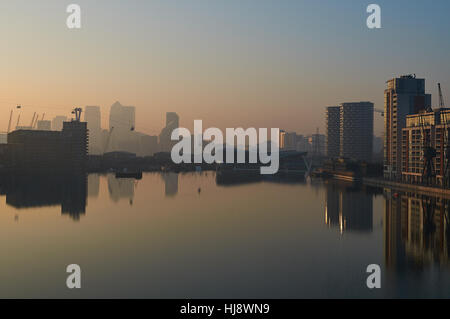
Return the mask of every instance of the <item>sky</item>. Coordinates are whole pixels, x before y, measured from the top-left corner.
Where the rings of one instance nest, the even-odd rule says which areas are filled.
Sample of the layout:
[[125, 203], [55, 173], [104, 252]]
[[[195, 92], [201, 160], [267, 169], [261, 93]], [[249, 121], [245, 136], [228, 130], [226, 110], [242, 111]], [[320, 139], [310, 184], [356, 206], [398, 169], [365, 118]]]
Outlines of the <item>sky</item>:
[[[275, 127], [304, 134], [314, 133], [318, 127], [324, 133], [326, 106], [355, 101], [373, 101], [377, 109], [383, 109], [383, 93], [388, 79], [404, 74], [414, 73], [426, 80], [426, 90], [433, 95], [433, 105], [437, 105], [437, 82], [441, 83], [445, 97], [450, 101], [450, 65], [449, 60], [450, 0], [347, 1], [337, 0], [90, 0], [0, 0], [0, 132], [7, 130], [11, 108], [21, 104], [21, 125], [28, 125], [35, 111], [49, 120], [56, 115], [70, 115], [71, 108], [95, 104], [101, 107], [103, 127], [107, 127], [110, 106], [116, 101], [137, 107], [136, 130], [150, 134], [158, 134], [165, 123], [165, 113], [171, 111], [179, 113], [181, 126], [192, 129], [194, 119], [203, 119], [203, 127]], [[372, 2], [381, 6], [382, 29], [373, 30], [366, 27], [366, 8]], [[66, 7], [72, 3], [81, 5], [82, 29], [68, 29]], [[381, 135], [383, 127], [383, 118], [375, 113], [375, 134]], [[13, 123], [18, 119], [15, 110]]]

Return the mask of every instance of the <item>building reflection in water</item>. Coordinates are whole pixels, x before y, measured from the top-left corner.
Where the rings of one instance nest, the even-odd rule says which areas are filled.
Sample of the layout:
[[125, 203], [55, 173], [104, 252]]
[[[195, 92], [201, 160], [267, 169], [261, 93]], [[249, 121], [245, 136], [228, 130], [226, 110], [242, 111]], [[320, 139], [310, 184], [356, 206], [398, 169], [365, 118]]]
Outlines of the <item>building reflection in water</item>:
[[136, 180], [132, 178], [116, 178], [113, 174], [109, 174], [107, 177], [109, 194], [112, 201], [117, 202], [121, 200], [121, 199], [125, 199], [129, 200], [132, 205], [134, 197], [135, 185]]
[[88, 177], [88, 197], [98, 198], [99, 194], [100, 184], [100, 175], [98, 174], [89, 174]]
[[79, 220], [81, 215], [84, 215], [86, 210], [87, 184], [87, 175], [82, 174], [80, 175], [65, 175], [51, 176], [47, 175], [9, 176], [3, 176], [0, 183], [1, 194], [6, 196], [6, 204], [19, 209], [33, 208], [51, 206], [61, 206], [61, 214], [70, 216], [74, 220]]
[[441, 265], [450, 266], [449, 259], [450, 248], [449, 243], [450, 234], [449, 219], [450, 200], [436, 197], [409, 193], [405, 193], [387, 197], [385, 205], [385, 217], [384, 238], [385, 258], [388, 269], [395, 270], [411, 269], [420, 270], [434, 263]]
[[179, 173], [168, 172], [161, 175], [163, 180], [165, 184], [165, 196], [167, 197], [171, 197], [175, 196], [178, 192], [178, 187]]
[[331, 227], [338, 227], [341, 233], [348, 231], [373, 232], [373, 190], [366, 188], [360, 188], [351, 184], [328, 181], [326, 185], [325, 219], [325, 223]]

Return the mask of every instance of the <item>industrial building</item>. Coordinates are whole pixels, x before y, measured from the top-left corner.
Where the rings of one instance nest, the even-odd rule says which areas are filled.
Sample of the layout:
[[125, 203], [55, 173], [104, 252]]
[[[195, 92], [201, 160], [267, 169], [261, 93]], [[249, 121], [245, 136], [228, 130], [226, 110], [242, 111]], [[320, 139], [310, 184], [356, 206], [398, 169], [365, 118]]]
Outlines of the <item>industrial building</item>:
[[420, 111], [429, 109], [431, 106], [431, 95], [425, 93], [425, 79], [419, 79], [414, 75], [405, 75], [398, 78], [393, 78], [387, 82], [387, 88], [384, 93], [385, 101], [384, 113], [385, 127], [384, 154], [384, 177], [390, 179], [401, 179], [402, 131], [406, 126], [406, 117], [410, 114], [416, 114]]
[[78, 120], [73, 120], [70, 122], [64, 122], [62, 131], [38, 130], [24, 130], [20, 129], [9, 133], [7, 139], [9, 155], [13, 159], [12, 164], [12, 169], [18, 173], [46, 173], [50, 172], [55, 173], [63, 171], [77, 172], [85, 169], [87, 162], [88, 133], [86, 123]]

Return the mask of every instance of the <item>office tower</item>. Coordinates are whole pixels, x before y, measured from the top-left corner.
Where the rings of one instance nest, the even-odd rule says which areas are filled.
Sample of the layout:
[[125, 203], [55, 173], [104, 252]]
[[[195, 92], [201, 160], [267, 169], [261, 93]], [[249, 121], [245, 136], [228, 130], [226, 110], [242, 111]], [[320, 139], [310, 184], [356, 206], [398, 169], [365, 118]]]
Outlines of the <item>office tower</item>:
[[135, 123], [135, 107], [131, 106], [122, 106], [119, 102], [115, 102], [111, 107], [110, 112], [109, 127], [111, 136], [108, 149], [111, 151], [123, 151], [136, 152], [135, 146], [136, 142], [134, 137]]
[[173, 131], [174, 130], [178, 128], [179, 128], [179, 117], [176, 113], [172, 112], [168, 112], [167, 114], [166, 112], [166, 125], [162, 130], [159, 136], [160, 151], [165, 152], [170, 152], [172, 148], [172, 146], [177, 142], [171, 140], [171, 135]]
[[398, 78], [393, 78], [387, 82], [387, 88], [384, 93], [385, 101], [384, 115], [385, 125], [384, 152], [384, 177], [392, 179], [400, 178], [401, 173], [401, 143], [402, 129], [405, 128], [407, 115], [417, 113], [421, 110], [431, 108], [431, 94], [425, 94], [425, 79], [418, 79], [412, 75], [405, 75]]
[[84, 114], [85, 122], [87, 122], [87, 126], [89, 133], [89, 149], [88, 147], [89, 154], [93, 154], [97, 155], [102, 154], [102, 150], [101, 123], [101, 112], [99, 106], [86, 106]]
[[113, 127], [119, 131], [121, 130], [126, 131], [134, 130], [135, 126], [135, 106], [124, 106], [119, 103], [121, 102], [116, 102], [111, 106], [110, 113], [109, 126], [110, 130]]
[[338, 158], [340, 155], [340, 106], [331, 106], [327, 107], [326, 114], [326, 152], [328, 157], [333, 158]]
[[286, 135], [286, 131], [282, 130], [280, 130], [279, 135], [279, 148], [280, 150], [284, 150], [285, 149]]
[[143, 157], [148, 156], [152, 156], [156, 153], [158, 152], [158, 137], [156, 136], [151, 136], [143, 134], [139, 136], [139, 150], [138, 155]]
[[297, 148], [298, 135], [294, 132], [285, 132], [284, 141], [284, 149], [287, 150], [294, 150], [294, 152]]
[[37, 123], [37, 130], [46, 130], [50, 131], [51, 129], [51, 121], [45, 120], [39, 120]]
[[53, 131], [61, 131], [63, 127], [63, 122], [67, 121], [67, 117], [65, 116], [56, 116], [52, 121], [51, 127]]
[[325, 155], [325, 150], [326, 136], [322, 134], [316, 133], [317, 134], [313, 134], [309, 137], [309, 141], [310, 149], [309, 151], [311, 156], [321, 156]]
[[357, 160], [370, 161], [372, 160], [373, 147], [374, 104], [370, 102], [356, 102], [354, 103], [342, 103], [340, 106], [340, 156], [346, 158]]
[[296, 151], [303, 152], [307, 152], [308, 150], [309, 143], [307, 138], [305, 136], [301, 135], [297, 135], [296, 146]]
[[85, 118], [85, 122], [87, 122], [88, 129], [93, 128], [97, 129], [101, 128], [101, 116], [100, 107], [98, 106], [87, 106], [86, 105], [84, 114]]

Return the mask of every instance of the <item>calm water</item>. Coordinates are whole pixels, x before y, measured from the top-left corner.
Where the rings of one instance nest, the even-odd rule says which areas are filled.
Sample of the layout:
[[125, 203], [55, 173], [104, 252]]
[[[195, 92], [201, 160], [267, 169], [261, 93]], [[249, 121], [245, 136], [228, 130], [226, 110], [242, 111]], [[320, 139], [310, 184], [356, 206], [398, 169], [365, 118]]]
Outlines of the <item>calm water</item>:
[[[112, 175], [94, 175], [65, 182], [39, 180], [8, 182], [0, 188], [0, 297], [63, 297], [214, 298], [419, 297], [450, 297], [450, 277], [448, 205], [444, 200], [413, 195], [390, 198], [380, 190], [355, 188], [345, 184], [316, 182], [308, 183], [260, 182], [217, 185], [215, 173], [198, 174], [146, 174], [142, 180], [115, 179]], [[77, 263], [82, 267], [82, 290], [66, 289], [66, 265]], [[382, 268], [382, 289], [371, 291], [366, 286], [366, 266], [375, 263]]]

